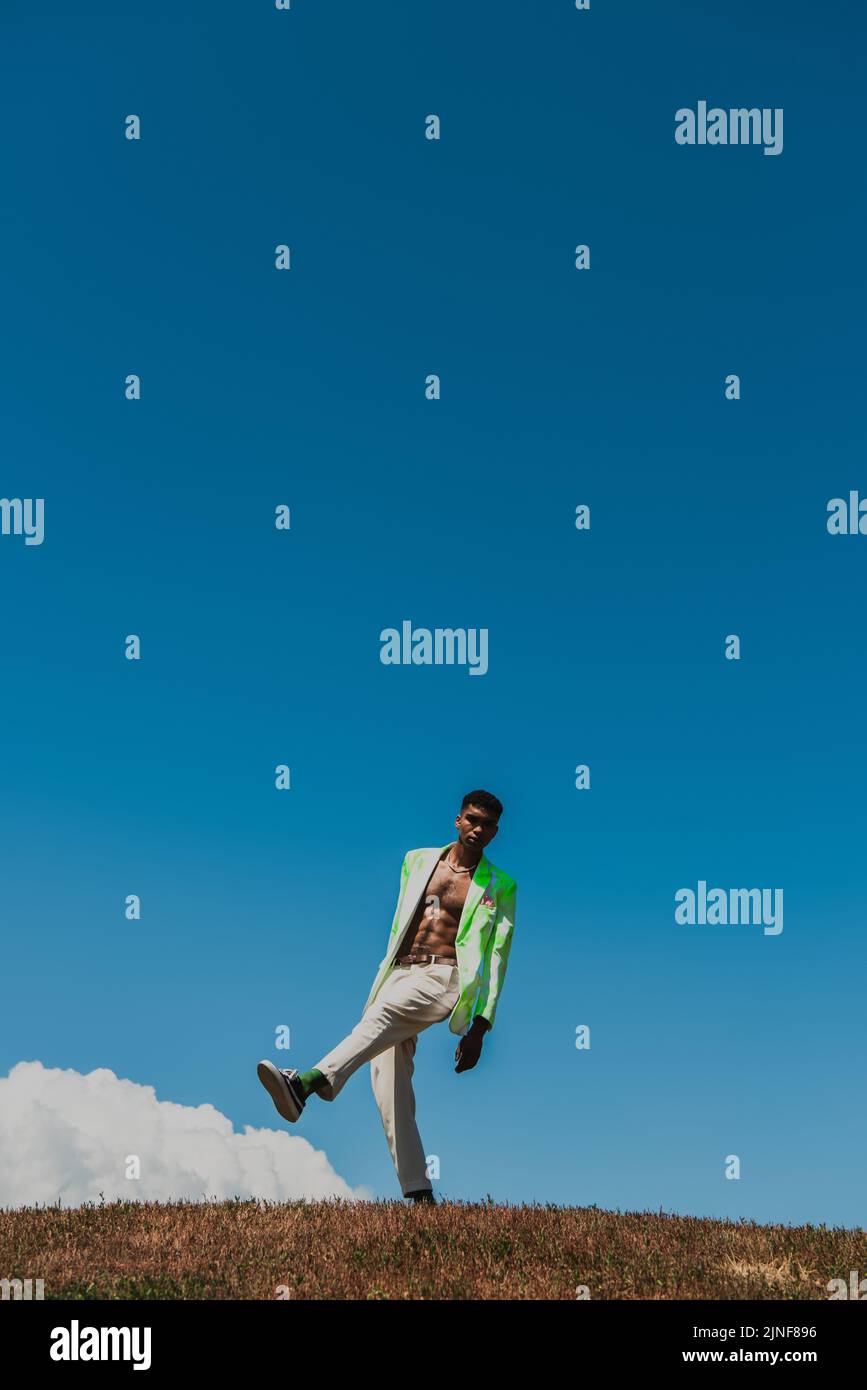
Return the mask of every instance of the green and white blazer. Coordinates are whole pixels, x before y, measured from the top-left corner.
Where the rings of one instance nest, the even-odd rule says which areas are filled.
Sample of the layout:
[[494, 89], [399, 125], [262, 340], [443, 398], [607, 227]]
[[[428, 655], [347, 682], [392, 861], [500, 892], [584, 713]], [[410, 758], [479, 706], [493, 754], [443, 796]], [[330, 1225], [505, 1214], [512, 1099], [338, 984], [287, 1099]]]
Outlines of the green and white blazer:
[[[465, 1035], [475, 1017], [480, 1015], [493, 1025], [511, 948], [516, 912], [516, 882], [499, 869], [483, 854], [470, 883], [455, 941], [460, 987], [460, 993], [449, 1019], [450, 1031]], [[442, 847], [411, 850], [405, 855], [401, 872], [399, 894], [385, 955], [379, 967], [364, 1009], [371, 1005], [394, 966], [395, 957], [405, 931], [418, 906], [436, 864], [454, 842]]]

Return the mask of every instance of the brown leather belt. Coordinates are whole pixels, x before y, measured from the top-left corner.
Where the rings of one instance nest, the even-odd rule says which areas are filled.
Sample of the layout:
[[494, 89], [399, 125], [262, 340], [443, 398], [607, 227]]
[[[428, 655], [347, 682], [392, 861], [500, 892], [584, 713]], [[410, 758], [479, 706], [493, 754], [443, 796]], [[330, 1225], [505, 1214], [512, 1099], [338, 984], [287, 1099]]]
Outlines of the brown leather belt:
[[396, 960], [396, 965], [401, 966], [407, 966], [417, 963], [447, 963], [453, 966], [457, 964], [456, 958], [440, 955], [436, 955], [429, 953], [415, 953]]

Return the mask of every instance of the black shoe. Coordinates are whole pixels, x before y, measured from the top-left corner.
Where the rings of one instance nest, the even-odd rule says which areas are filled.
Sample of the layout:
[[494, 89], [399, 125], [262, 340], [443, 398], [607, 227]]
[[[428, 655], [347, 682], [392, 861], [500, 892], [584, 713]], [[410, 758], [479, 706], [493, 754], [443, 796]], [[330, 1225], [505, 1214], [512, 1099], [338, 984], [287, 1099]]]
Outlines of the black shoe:
[[292, 1123], [298, 1120], [305, 1105], [305, 1099], [302, 1087], [297, 1079], [299, 1075], [297, 1069], [279, 1069], [267, 1059], [258, 1063], [257, 1072], [259, 1079], [270, 1095], [278, 1112], [283, 1118]]
[[432, 1204], [437, 1204], [435, 1198], [431, 1189], [422, 1189], [405, 1194], [406, 1198], [414, 1202], [424, 1202]]

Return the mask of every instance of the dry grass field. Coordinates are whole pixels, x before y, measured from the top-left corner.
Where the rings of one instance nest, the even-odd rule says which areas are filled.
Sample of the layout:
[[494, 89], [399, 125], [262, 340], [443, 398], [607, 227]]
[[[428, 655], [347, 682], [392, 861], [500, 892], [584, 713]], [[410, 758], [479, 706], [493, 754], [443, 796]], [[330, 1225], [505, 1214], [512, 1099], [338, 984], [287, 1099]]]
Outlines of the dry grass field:
[[44, 1279], [46, 1299], [250, 1300], [255, 1299], [576, 1299], [585, 1285], [591, 1300], [653, 1299], [828, 1299], [827, 1281], [867, 1270], [867, 1235], [863, 1229], [772, 1226], [646, 1213], [615, 1213], [592, 1208], [455, 1202], [416, 1206], [400, 1202], [355, 1203], [336, 1200], [314, 1202], [90, 1203], [78, 1208], [42, 1207], [0, 1211], [0, 1278]]

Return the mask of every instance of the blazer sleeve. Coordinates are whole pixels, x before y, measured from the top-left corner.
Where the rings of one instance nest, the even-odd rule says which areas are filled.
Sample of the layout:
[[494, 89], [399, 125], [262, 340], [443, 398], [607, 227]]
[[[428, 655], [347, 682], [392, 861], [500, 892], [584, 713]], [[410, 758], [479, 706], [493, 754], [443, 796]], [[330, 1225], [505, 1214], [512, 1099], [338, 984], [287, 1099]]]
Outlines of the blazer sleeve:
[[497, 914], [485, 953], [482, 983], [473, 1016], [482, 1016], [492, 1028], [507, 969], [515, 925], [517, 884], [512, 880], [510, 885], [498, 898]]
[[410, 873], [410, 862], [412, 855], [411, 851], [405, 855], [401, 869], [397, 902], [389, 935], [387, 946], [386, 955], [393, 935], [398, 928], [399, 920], [407, 883]]

